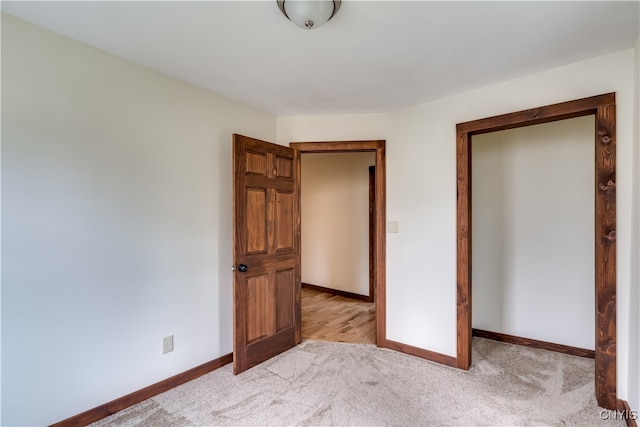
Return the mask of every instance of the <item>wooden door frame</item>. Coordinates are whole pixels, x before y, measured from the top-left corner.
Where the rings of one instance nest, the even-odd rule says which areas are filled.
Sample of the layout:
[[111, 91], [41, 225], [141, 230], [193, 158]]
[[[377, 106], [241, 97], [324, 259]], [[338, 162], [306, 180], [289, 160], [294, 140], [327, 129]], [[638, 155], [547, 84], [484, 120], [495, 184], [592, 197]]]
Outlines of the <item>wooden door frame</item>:
[[369, 302], [375, 302], [375, 278], [376, 262], [375, 255], [376, 237], [375, 214], [376, 210], [375, 201], [376, 200], [375, 193], [375, 166], [369, 166], [368, 170], [369, 180], [369, 216], [368, 220], [369, 232]]
[[617, 409], [616, 392], [616, 154], [616, 126], [615, 93], [601, 95], [458, 124], [456, 149], [457, 171], [457, 367], [463, 369], [469, 369], [471, 362], [472, 317], [471, 312], [471, 267], [472, 263], [471, 244], [471, 184], [472, 136], [481, 134], [590, 115], [595, 115], [595, 315], [596, 322], [595, 341], [595, 378], [596, 398], [599, 406], [613, 410]]
[[375, 252], [374, 256], [375, 264], [375, 296], [376, 326], [376, 343], [377, 347], [384, 347], [386, 340], [386, 235], [385, 231], [386, 217], [386, 169], [385, 140], [372, 140], [368, 141], [339, 141], [317, 142], [293, 142], [288, 145], [302, 153], [339, 153], [362, 152], [375, 152], [376, 156], [375, 163]]

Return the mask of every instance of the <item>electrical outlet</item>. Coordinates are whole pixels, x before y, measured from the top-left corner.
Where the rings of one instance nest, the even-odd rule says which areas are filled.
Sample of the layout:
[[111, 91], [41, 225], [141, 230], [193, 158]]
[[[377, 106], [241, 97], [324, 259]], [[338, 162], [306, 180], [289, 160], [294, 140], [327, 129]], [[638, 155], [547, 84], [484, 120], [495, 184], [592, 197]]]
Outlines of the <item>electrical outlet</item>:
[[173, 351], [174, 349], [173, 335], [171, 335], [163, 338], [162, 347], [163, 354], [165, 354]]
[[399, 233], [399, 222], [397, 221], [388, 221], [387, 224], [387, 232], [390, 233]]

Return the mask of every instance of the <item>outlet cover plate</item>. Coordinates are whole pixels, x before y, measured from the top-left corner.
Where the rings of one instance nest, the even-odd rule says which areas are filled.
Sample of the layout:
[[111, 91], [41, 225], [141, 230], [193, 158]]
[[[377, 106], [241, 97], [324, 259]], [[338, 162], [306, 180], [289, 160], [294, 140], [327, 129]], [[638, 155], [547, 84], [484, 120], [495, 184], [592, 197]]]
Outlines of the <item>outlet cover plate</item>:
[[173, 335], [162, 338], [164, 339], [163, 340], [162, 347], [163, 354], [165, 354], [173, 351], [174, 347], [173, 339]]

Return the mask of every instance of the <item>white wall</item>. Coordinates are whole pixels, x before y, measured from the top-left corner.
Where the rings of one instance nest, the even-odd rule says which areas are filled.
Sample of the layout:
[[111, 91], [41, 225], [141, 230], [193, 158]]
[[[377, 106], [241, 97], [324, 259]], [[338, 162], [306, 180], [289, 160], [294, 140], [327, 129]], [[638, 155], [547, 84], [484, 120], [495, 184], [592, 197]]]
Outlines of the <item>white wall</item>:
[[[618, 301], [628, 301], [630, 288], [630, 251], [633, 148], [634, 50], [630, 49], [475, 90], [423, 105], [389, 114], [309, 117], [278, 117], [278, 142], [359, 139], [387, 139], [387, 219], [400, 221], [400, 234], [387, 234], [387, 338], [451, 356], [456, 356], [456, 186], [455, 125], [462, 122], [610, 92], [617, 92], [617, 162], [618, 256], [617, 261]], [[620, 398], [628, 395], [629, 306], [622, 303], [618, 306], [618, 386]]]
[[[274, 141], [276, 132], [275, 117], [138, 66], [2, 14], [2, 248], [2, 425], [44, 425], [56, 422], [169, 377], [232, 351], [231, 134], [236, 132]], [[175, 352], [161, 355], [161, 337], [175, 335]]]
[[535, 126], [473, 136], [472, 179], [473, 327], [481, 329], [589, 349], [595, 349], [594, 282], [594, 179], [594, 115]]
[[472, 198], [472, 261], [472, 326], [475, 328], [499, 332], [503, 332], [504, 326], [509, 320], [505, 308], [511, 301], [505, 289], [505, 274], [509, 265], [508, 257], [510, 248], [505, 244], [505, 235], [508, 231], [505, 222], [510, 214], [505, 205], [505, 181], [510, 178], [505, 176], [506, 150], [510, 148], [506, 146], [502, 131], [492, 134], [480, 135], [472, 138], [472, 169], [471, 186], [473, 191]]
[[369, 166], [375, 165], [375, 153], [303, 154], [301, 159], [302, 189], [301, 193], [302, 213], [302, 282], [369, 296]]

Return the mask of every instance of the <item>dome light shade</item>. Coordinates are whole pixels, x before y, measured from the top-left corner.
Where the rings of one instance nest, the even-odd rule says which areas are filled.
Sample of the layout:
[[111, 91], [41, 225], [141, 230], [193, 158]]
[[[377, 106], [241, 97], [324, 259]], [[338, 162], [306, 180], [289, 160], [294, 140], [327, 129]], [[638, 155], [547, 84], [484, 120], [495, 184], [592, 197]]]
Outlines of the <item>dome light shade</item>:
[[314, 29], [323, 25], [331, 19], [337, 12], [341, 5], [341, 0], [277, 0], [278, 6], [284, 15], [291, 21], [298, 26], [304, 29]]

